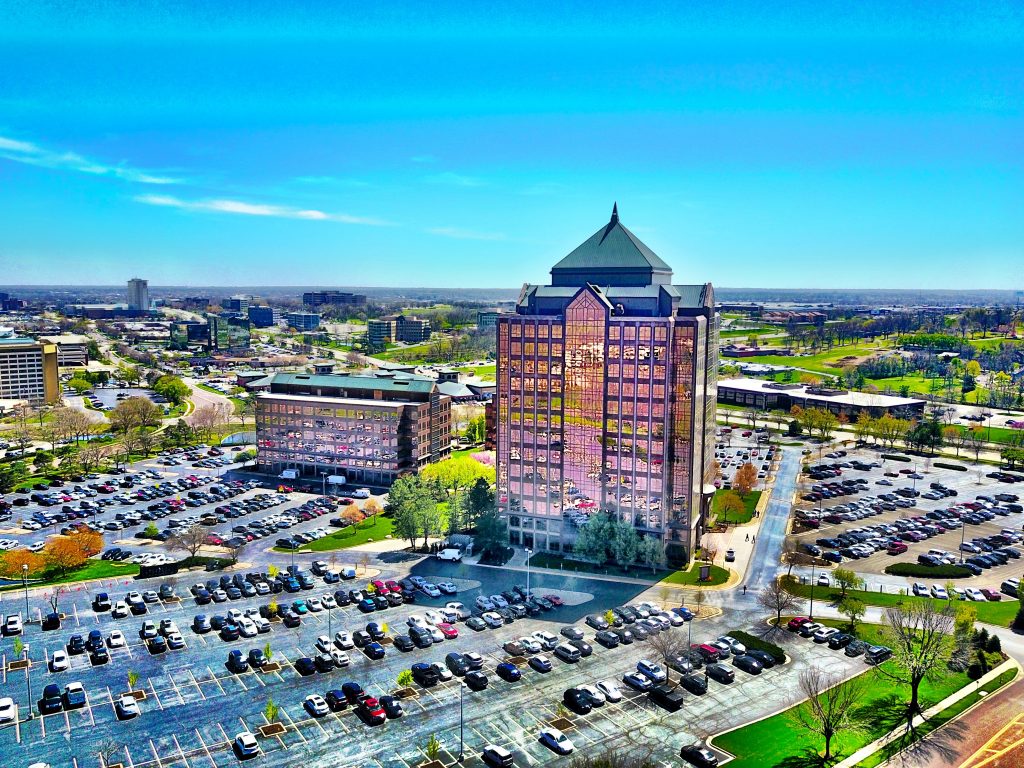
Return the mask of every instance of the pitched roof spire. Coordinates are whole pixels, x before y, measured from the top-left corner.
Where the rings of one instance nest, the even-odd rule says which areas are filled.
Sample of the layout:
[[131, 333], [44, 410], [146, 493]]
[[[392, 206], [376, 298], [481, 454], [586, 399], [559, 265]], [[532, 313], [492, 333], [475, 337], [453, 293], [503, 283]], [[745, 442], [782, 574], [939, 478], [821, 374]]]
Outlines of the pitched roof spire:
[[619, 221], [619, 217], [617, 209], [617, 202], [613, 202], [613, 209], [610, 222], [611, 224], [615, 224]]

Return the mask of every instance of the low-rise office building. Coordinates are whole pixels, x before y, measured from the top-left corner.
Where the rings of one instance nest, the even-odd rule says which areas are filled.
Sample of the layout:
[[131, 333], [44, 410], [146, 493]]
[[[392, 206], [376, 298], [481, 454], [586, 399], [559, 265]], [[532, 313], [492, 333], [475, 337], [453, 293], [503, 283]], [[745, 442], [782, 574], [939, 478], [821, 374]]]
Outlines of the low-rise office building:
[[55, 345], [57, 350], [59, 368], [72, 367], [87, 367], [89, 360], [88, 344], [89, 340], [87, 336], [76, 334], [61, 334], [63, 335], [50, 336], [40, 339], [41, 342]]
[[388, 486], [399, 476], [420, 470], [428, 464], [450, 456], [451, 400], [441, 394], [436, 382], [428, 377], [379, 375], [325, 375], [282, 373], [274, 376], [267, 392], [256, 397], [256, 427], [260, 470], [277, 475], [286, 470], [296, 470], [300, 476], [314, 478], [342, 475], [351, 483], [363, 483], [380, 487]]
[[210, 351], [221, 351], [246, 349], [250, 346], [251, 334], [248, 318], [240, 318], [209, 315], [207, 325], [208, 334], [207, 339], [207, 346]]
[[58, 350], [55, 344], [24, 338], [13, 337], [0, 339], [0, 400], [25, 401], [33, 405], [58, 403], [61, 398], [58, 376]]
[[319, 313], [313, 312], [289, 312], [285, 314], [285, 319], [288, 326], [300, 331], [311, 331], [319, 329], [321, 321], [321, 317]]
[[387, 344], [393, 342], [416, 343], [429, 340], [431, 335], [430, 320], [403, 315], [399, 315], [367, 320], [367, 342], [370, 352], [376, 352], [384, 350]]
[[333, 305], [340, 306], [365, 304], [367, 300], [366, 295], [334, 290], [329, 290], [325, 291], [313, 291], [303, 293], [303, 305], [314, 308], [324, 305]]
[[923, 414], [925, 406], [924, 399], [900, 397], [875, 393], [829, 389], [793, 383], [782, 383], [759, 379], [742, 378], [720, 379], [718, 386], [718, 403], [752, 407], [768, 411], [780, 410], [789, 412], [794, 405], [803, 408], [822, 408], [846, 417], [853, 422], [862, 410], [877, 418], [887, 412], [894, 416], [913, 418]]
[[253, 326], [258, 328], [271, 327], [277, 325], [281, 319], [281, 313], [279, 309], [268, 306], [256, 306], [250, 305], [248, 308], [248, 317]]

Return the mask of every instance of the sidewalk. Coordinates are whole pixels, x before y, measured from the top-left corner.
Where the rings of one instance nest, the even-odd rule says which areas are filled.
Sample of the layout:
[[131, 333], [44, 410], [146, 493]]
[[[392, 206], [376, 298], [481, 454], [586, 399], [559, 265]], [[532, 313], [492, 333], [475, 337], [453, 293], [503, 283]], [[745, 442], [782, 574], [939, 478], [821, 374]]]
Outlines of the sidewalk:
[[[968, 684], [914, 718], [913, 723], [914, 727], [920, 726], [934, 716], [970, 695], [1004, 672], [1010, 669], [1017, 669], [1019, 674], [1020, 666], [1012, 657], [984, 675], [972, 684]], [[852, 768], [900, 736], [904, 731], [902, 726], [863, 747], [837, 764], [834, 768]], [[915, 744], [921, 743], [920, 738]]]

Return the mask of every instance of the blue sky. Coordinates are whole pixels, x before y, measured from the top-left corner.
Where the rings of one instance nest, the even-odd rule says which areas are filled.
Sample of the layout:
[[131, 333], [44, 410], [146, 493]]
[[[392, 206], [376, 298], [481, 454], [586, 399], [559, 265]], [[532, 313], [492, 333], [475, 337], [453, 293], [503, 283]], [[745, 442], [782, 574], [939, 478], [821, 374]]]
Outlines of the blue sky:
[[137, 274], [156, 284], [252, 284], [507, 287], [544, 280], [551, 265], [605, 222], [616, 199], [624, 222], [675, 268], [677, 280], [737, 287], [1024, 288], [1024, 10], [1020, 3], [789, 3], [784, 13], [764, 3], [622, 3], [607, 4], [389, 3], [377, 10], [350, 3], [248, 3], [244, 12], [228, 4], [98, 3], [87, 13], [64, 3], [4, 2], [0, 10], [0, 283], [119, 283]]

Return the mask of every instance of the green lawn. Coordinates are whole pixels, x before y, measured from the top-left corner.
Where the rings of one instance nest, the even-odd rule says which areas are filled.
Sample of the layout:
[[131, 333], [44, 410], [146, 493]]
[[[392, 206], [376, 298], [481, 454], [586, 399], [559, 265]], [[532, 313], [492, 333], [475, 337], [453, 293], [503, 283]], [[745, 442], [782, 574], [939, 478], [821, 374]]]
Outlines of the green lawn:
[[651, 567], [635, 566], [631, 568], [623, 568], [612, 565], [597, 565], [592, 563], [565, 558], [555, 554], [544, 552], [535, 552], [528, 561], [532, 567], [536, 567], [573, 572], [628, 576], [634, 578], [650, 579], [656, 581], [672, 575], [672, 572], [664, 569], [656, 569], [652, 572]]
[[[392, 518], [379, 515], [374, 518], [369, 518], [354, 526], [349, 526], [300, 547], [296, 552], [323, 552], [349, 548], [365, 543], [371, 539], [375, 541], [380, 541], [393, 534], [394, 524]], [[274, 546], [273, 551], [286, 553], [293, 551]]]
[[722, 514], [719, 508], [720, 504], [720, 500], [724, 497], [724, 491], [718, 490], [713, 499], [713, 511], [718, 521], [727, 524], [744, 524], [750, 521], [753, 517], [754, 511], [762, 493], [761, 491], [753, 491], [745, 495], [739, 495], [744, 504], [744, 511], [740, 513], [730, 513], [727, 520], [722, 520]]
[[[970, 606], [977, 610], [977, 621], [1005, 627], [1010, 625], [1019, 607], [1019, 601], [1004, 597], [1000, 602], [971, 602]], [[846, 594], [859, 598], [867, 605], [887, 607], [908, 601], [928, 601], [944, 605], [946, 601], [902, 595], [860, 590], [848, 590]], [[838, 589], [814, 586], [813, 591], [815, 600], [830, 603], [838, 603], [840, 593]], [[786, 590], [805, 598], [810, 598], [812, 588], [810, 584], [802, 585], [797, 583], [792, 579], [784, 579]]]
[[[30, 582], [30, 586], [34, 588], [56, 584], [65, 584], [103, 578], [133, 576], [139, 573], [140, 567], [136, 564], [123, 564], [100, 560], [89, 560], [85, 565], [62, 576], [58, 574], [47, 575], [39, 580]], [[0, 590], [22, 589], [22, 584], [17, 584], [0, 587]]]
[[[815, 756], [823, 746], [823, 740], [799, 727], [795, 720], [798, 710], [807, 706], [805, 702], [781, 713], [715, 738], [714, 745], [738, 756], [728, 764], [733, 768], [770, 768], [787, 764], [810, 753]], [[842, 732], [833, 739], [833, 752], [849, 755], [861, 747], [884, 735], [901, 722], [902, 708], [909, 697], [909, 686], [897, 683], [865, 666], [865, 690], [857, 713], [864, 729], [859, 733]], [[926, 709], [970, 682], [965, 673], [951, 673], [941, 678], [925, 681], [920, 685], [919, 698], [922, 708]], [[879, 625], [861, 625], [857, 634], [867, 642], [878, 643], [881, 639]], [[826, 625], [845, 626], [845, 622], [822, 620]], [[894, 669], [894, 661], [888, 661], [882, 667]]]
[[690, 569], [676, 571], [663, 578], [660, 583], [695, 586], [699, 584], [703, 586], [714, 586], [723, 584], [728, 580], [730, 572], [726, 569], [715, 565], [710, 565], [709, 580], [702, 582], [698, 581], [700, 573], [700, 563], [694, 563]]

